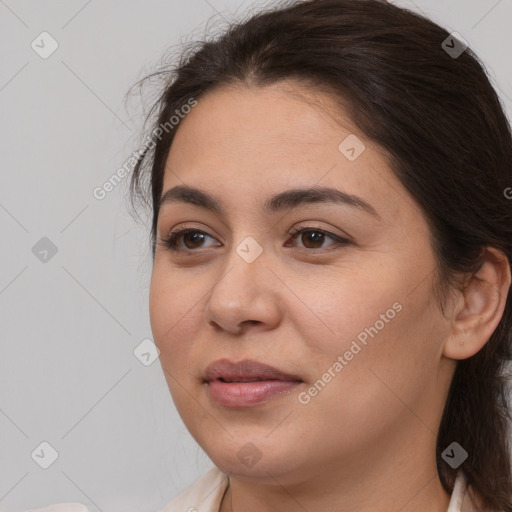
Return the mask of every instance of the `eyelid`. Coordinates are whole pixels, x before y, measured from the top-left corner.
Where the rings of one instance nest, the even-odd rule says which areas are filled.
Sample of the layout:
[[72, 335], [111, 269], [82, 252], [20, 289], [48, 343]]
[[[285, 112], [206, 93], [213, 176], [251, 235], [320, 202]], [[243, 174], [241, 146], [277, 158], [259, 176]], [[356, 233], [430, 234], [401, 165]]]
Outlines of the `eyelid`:
[[312, 230], [312, 231], [316, 230], [324, 233], [336, 239], [343, 240], [347, 242], [353, 242], [353, 237], [349, 234], [347, 232], [343, 231], [339, 234], [332, 232], [329, 228], [325, 228], [318, 225], [318, 222], [314, 225], [309, 225], [308, 222], [314, 222], [312, 221], [303, 221], [295, 225], [292, 229], [287, 232], [288, 235], [291, 236], [295, 234], [301, 230]]
[[[159, 237], [161, 239], [166, 239], [173, 235], [182, 234], [187, 231], [196, 232], [200, 232], [205, 234], [213, 238], [219, 238], [217, 234], [209, 227], [198, 227], [198, 225], [186, 222], [184, 222], [176, 225], [176, 226], [169, 230], [164, 231], [164, 234]], [[211, 234], [212, 230], [214, 234]]]

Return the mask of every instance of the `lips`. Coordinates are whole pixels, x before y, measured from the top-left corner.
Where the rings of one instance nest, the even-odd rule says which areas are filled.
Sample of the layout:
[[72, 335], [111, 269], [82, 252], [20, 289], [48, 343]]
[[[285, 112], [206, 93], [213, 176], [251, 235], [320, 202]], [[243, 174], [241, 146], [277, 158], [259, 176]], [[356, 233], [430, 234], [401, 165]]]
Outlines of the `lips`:
[[237, 362], [233, 362], [227, 359], [220, 359], [208, 365], [205, 371], [203, 382], [209, 382], [217, 380], [228, 383], [244, 382], [271, 381], [298, 381], [303, 382], [299, 376], [282, 371], [272, 366], [252, 360], [247, 359]]
[[206, 368], [203, 380], [206, 386], [206, 393], [210, 400], [218, 406], [226, 408], [249, 408], [262, 406], [273, 399], [289, 396], [291, 392], [303, 383], [299, 376], [282, 371], [272, 366], [251, 360], [243, 360], [235, 363], [225, 359], [221, 359], [212, 363]]

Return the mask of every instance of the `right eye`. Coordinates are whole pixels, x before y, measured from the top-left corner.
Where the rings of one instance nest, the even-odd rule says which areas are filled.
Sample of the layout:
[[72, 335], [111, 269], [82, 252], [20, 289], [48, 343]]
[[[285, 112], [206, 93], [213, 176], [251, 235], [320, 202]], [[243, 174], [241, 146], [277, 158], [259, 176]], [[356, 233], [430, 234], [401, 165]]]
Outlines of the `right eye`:
[[[159, 243], [166, 248], [176, 252], [186, 252], [193, 251], [196, 249], [206, 247], [201, 243], [208, 237], [214, 239], [205, 232], [194, 228], [186, 228], [172, 232], [166, 237], [162, 238]], [[184, 244], [185, 248], [182, 248]], [[183, 245], [180, 242], [182, 241]]]

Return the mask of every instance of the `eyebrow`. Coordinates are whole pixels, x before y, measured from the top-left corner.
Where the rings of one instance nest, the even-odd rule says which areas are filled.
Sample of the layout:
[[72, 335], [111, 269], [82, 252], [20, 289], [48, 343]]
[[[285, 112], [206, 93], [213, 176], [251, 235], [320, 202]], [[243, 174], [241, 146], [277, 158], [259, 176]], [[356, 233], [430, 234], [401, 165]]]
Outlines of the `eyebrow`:
[[[359, 197], [331, 187], [313, 187], [292, 189], [277, 193], [266, 200], [264, 204], [265, 210], [271, 213], [276, 213], [286, 209], [292, 209], [304, 205], [314, 203], [330, 203], [347, 205], [358, 209], [371, 215], [380, 220], [382, 219], [372, 205]], [[206, 192], [190, 186], [179, 185], [168, 190], [160, 197], [159, 208], [166, 204], [178, 202], [199, 206], [225, 217], [226, 209], [221, 200]]]

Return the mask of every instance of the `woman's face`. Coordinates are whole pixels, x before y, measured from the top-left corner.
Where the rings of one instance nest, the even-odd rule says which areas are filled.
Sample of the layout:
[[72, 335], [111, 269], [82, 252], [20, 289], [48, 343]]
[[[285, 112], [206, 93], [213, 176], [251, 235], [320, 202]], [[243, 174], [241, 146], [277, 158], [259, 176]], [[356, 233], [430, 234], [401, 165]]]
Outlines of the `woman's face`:
[[[420, 461], [433, 463], [436, 432], [455, 362], [443, 357], [443, 345], [449, 331], [433, 293], [435, 261], [425, 217], [414, 200], [391, 171], [382, 151], [340, 113], [341, 126], [324, 112], [337, 110], [327, 95], [314, 96], [298, 84], [282, 82], [268, 87], [223, 87], [204, 96], [180, 124], [166, 164], [162, 195], [175, 187], [190, 187], [212, 196], [221, 207], [219, 211], [187, 194], [169, 194], [161, 207], [158, 222], [159, 239], [185, 228], [195, 231], [175, 239], [175, 251], [158, 243], [150, 288], [151, 325], [171, 394], [185, 425], [216, 465], [232, 474], [263, 478], [271, 475], [284, 485], [318, 474], [357, 476], [357, 471], [378, 472], [382, 460], [406, 471]], [[272, 382], [251, 384], [205, 383], [206, 366], [220, 359], [258, 361], [294, 376], [297, 382]], [[342, 194], [297, 194], [288, 198], [279, 195], [296, 190], [331, 189]], [[260, 393], [263, 388], [272, 391], [265, 399]], [[289, 234], [296, 229], [308, 229], [297, 235]]]

